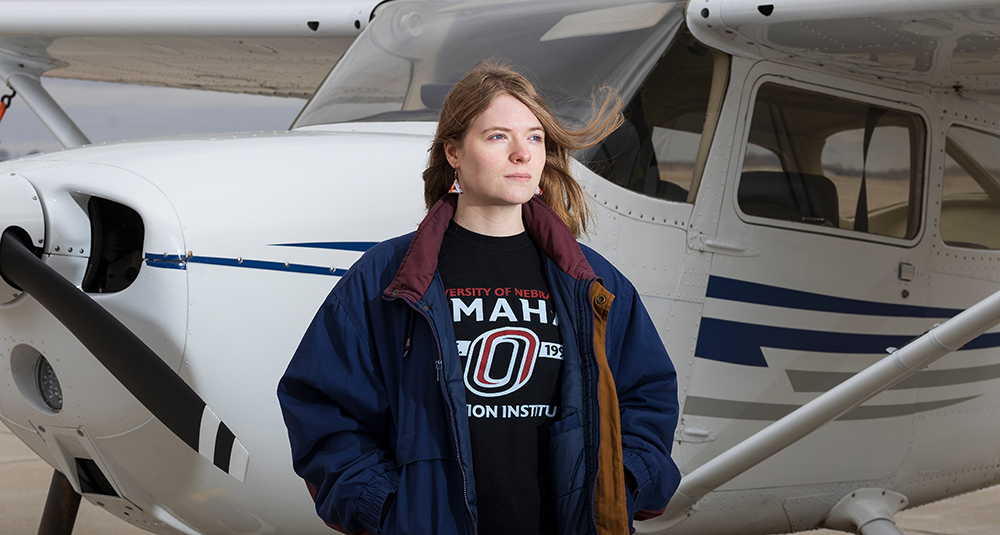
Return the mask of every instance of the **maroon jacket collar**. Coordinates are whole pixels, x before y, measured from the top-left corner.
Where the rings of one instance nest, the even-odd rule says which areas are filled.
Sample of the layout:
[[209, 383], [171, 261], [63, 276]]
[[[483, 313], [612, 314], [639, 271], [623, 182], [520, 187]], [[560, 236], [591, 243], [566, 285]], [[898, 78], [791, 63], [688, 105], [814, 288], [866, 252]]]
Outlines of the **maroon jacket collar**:
[[[393, 280], [383, 292], [386, 297], [406, 297], [415, 302], [421, 299], [433, 279], [444, 234], [453, 217], [457, 203], [457, 195], [446, 195], [433, 206], [418, 227]], [[522, 213], [527, 231], [550, 259], [555, 262], [558, 268], [576, 279], [591, 280], [597, 277], [571, 232], [549, 206], [536, 197], [522, 205]]]

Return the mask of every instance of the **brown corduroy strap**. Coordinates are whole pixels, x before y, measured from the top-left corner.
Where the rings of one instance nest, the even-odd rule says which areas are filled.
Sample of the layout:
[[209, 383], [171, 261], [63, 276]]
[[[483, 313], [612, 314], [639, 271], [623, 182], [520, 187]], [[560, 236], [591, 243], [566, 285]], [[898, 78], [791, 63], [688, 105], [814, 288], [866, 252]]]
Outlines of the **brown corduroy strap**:
[[594, 344], [599, 372], [598, 392], [600, 408], [600, 462], [595, 495], [595, 514], [599, 535], [627, 535], [629, 531], [624, 473], [620, 416], [616, 388], [607, 360], [605, 346], [607, 319], [614, 296], [597, 281], [592, 284], [590, 295], [595, 314], [594, 319]]

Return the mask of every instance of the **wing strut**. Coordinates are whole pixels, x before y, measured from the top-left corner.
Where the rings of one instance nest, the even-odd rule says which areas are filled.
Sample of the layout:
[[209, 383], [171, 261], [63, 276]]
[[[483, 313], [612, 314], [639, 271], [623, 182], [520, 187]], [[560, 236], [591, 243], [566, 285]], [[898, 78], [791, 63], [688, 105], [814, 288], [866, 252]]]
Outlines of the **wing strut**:
[[5, 51], [0, 51], [0, 76], [6, 84], [18, 93], [41, 121], [65, 148], [70, 148], [90, 144], [89, 140], [60, 106], [42, 86], [40, 80], [41, 73], [54, 66], [26, 58], [14, 56]]
[[90, 144], [89, 140], [60, 106], [42, 86], [39, 77], [23, 72], [18, 72], [4, 77], [8, 85], [20, 94], [27, 104], [42, 122], [65, 148], [70, 148]]
[[1000, 292], [997, 292], [885, 357], [881, 360], [696, 469], [684, 477], [661, 517], [651, 522], [671, 525], [683, 520], [689, 508], [704, 496], [827, 423], [844, 414], [883, 391], [909, 377], [945, 355], [954, 351], [1000, 323]]

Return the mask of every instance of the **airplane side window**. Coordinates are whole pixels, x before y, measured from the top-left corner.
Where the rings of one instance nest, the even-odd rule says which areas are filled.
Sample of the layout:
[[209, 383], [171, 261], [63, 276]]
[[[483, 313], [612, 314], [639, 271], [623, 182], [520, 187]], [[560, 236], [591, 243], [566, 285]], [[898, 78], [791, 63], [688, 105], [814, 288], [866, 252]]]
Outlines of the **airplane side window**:
[[959, 126], [953, 126], [948, 131], [946, 145], [946, 163], [944, 173], [940, 223], [940, 234], [943, 241], [949, 246], [978, 249], [1000, 249], [1000, 166], [1000, 137]]
[[695, 41], [686, 31], [682, 31], [637, 92], [626, 104], [624, 124], [601, 143], [581, 156], [591, 170], [612, 182], [636, 192], [677, 202], [694, 202], [690, 192], [696, 171], [702, 137], [709, 111], [715, 62], [724, 60]]
[[906, 239], [914, 238], [919, 230], [922, 193], [922, 122], [916, 115], [841, 98], [773, 84], [763, 84], [758, 92], [737, 195], [739, 207], [746, 215], [810, 224]]

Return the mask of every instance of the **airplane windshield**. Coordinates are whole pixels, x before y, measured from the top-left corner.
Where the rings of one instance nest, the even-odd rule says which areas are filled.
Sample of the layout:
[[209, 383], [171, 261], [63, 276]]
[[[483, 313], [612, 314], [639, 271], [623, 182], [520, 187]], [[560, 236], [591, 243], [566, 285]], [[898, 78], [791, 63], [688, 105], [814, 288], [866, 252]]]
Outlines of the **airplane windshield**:
[[478, 61], [497, 57], [511, 62], [533, 82], [561, 119], [571, 125], [585, 122], [591, 114], [590, 95], [601, 86], [609, 85], [626, 99], [635, 92], [677, 32], [684, 18], [684, 0], [655, 3], [629, 3], [598, 1], [527, 2], [511, 0], [500, 2], [477, 0], [458, 2], [401, 0], [383, 4], [368, 29], [355, 42], [298, 117], [292, 128], [322, 124], [362, 121], [436, 121], [444, 99], [451, 87]]

